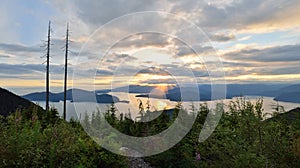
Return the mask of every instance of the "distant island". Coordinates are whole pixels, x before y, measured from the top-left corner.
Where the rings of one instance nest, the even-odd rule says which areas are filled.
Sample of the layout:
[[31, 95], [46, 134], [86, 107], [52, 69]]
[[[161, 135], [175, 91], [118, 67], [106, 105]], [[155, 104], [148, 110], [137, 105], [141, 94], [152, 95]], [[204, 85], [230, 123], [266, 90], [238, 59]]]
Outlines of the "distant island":
[[[106, 93], [88, 91], [80, 89], [69, 89], [71, 90], [67, 90], [67, 100], [71, 101], [72, 102], [93, 102], [109, 104], [112, 103], [119, 103], [117, 102], [129, 103], [128, 101], [124, 100], [120, 100], [118, 97], [110, 95]], [[36, 93], [32, 93], [24, 95], [22, 97], [31, 101], [45, 101], [45, 92], [34, 92]], [[64, 94], [63, 92], [57, 93], [51, 93], [50, 91], [49, 97], [51, 102], [56, 102], [63, 101], [64, 99]]]

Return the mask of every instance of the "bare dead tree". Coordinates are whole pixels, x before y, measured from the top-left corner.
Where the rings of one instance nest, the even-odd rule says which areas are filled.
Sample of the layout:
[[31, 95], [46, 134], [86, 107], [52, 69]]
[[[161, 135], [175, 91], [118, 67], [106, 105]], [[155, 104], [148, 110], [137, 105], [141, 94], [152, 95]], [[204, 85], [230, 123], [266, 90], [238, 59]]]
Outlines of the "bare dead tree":
[[51, 21], [49, 21], [48, 29], [47, 44], [47, 50], [46, 59], [47, 57], [46, 66], [46, 112], [50, 111], [49, 110], [49, 66], [50, 50], [50, 45], [51, 29]]
[[69, 24], [67, 24], [66, 36], [65, 49], [65, 69], [64, 84], [64, 100], [63, 113], [63, 117], [65, 121], [66, 119], [66, 107], [67, 91], [67, 73], [68, 57], [68, 53], [69, 49], [68, 51], [69, 43]]

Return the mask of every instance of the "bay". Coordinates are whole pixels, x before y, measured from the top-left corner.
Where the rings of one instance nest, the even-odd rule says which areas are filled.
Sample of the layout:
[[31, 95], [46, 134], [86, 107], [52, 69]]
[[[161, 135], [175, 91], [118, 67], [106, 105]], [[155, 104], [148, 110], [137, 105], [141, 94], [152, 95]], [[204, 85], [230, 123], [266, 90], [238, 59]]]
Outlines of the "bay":
[[[132, 93], [116, 92], [112, 92], [108, 94], [116, 96], [120, 98], [120, 100], [126, 100], [130, 103], [119, 102], [115, 104], [117, 111], [117, 117], [121, 113], [125, 114], [130, 112], [133, 119], [138, 115], [139, 108], [139, 102], [142, 101], [145, 110], [147, 106], [147, 101], [149, 100], [150, 107], [150, 111], [168, 109], [174, 108], [178, 102], [171, 101], [166, 99], [149, 98], [140, 97], [136, 97], [137, 94]], [[90, 115], [98, 110], [102, 113], [108, 111], [110, 104], [103, 104], [91, 102], [73, 102], [67, 101], [67, 120], [74, 119], [82, 119], [86, 114]], [[270, 114], [266, 117], [270, 117], [274, 110], [273, 108], [278, 104], [284, 107], [285, 111], [288, 111], [295, 108], [300, 107], [300, 104], [287, 102], [274, 101], [272, 97], [247, 96], [245, 96], [245, 99], [250, 101], [254, 103], [259, 98], [263, 98], [263, 102], [264, 102], [263, 106], [264, 112]], [[184, 102], [182, 102], [182, 106], [186, 109], [190, 111], [192, 103], [197, 109], [201, 103], [206, 103], [210, 109], [213, 109], [217, 103], [224, 103], [226, 111], [228, 105], [231, 101], [235, 101], [238, 99], [235, 97], [231, 99], [208, 101]], [[59, 102], [50, 102], [50, 106], [56, 108], [58, 111], [60, 116], [62, 116], [63, 106], [63, 102], [61, 101]], [[37, 101], [39, 102], [34, 102], [45, 108], [45, 101]]]

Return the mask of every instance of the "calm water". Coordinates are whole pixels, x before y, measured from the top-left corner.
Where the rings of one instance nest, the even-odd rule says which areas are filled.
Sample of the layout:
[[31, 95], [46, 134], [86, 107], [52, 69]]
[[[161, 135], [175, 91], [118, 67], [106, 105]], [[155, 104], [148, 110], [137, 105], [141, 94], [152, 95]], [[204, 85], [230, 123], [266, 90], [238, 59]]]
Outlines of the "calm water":
[[[67, 102], [67, 119], [74, 118], [82, 118], [86, 114], [90, 114], [94, 112], [98, 109], [101, 112], [105, 112], [108, 108], [109, 104], [101, 104], [89, 102]], [[138, 94], [131, 94], [120, 92], [116, 92], [112, 93], [108, 93], [120, 98], [120, 100], [127, 100], [131, 103], [116, 103], [115, 106], [117, 107], [118, 113], [122, 112], [123, 113], [127, 113], [130, 111], [131, 115], [134, 119], [137, 114], [138, 110], [138, 99], [140, 99], [143, 103], [144, 107], [146, 107], [147, 98], [136, 98], [135, 96]], [[159, 99], [151, 98], [149, 99], [151, 107], [151, 110], [161, 110], [165, 108], [169, 109], [174, 107], [178, 103], [164, 99]], [[271, 109], [278, 103], [273, 100], [273, 97], [263, 97], [264, 102], [263, 107], [265, 113], [271, 113], [275, 110]], [[300, 107], [300, 103], [277, 102], [283, 106], [286, 111], [288, 111], [297, 107]], [[58, 109], [60, 115], [62, 116], [63, 102], [50, 102], [50, 105]], [[192, 103], [194, 104], [197, 109], [198, 105], [205, 102], [197, 102], [182, 102], [183, 108], [190, 109]], [[209, 108], [214, 108], [216, 103], [220, 102], [222, 101], [207, 101]], [[246, 99], [252, 101], [250, 102], [254, 102], [260, 97], [253, 96], [246, 96]], [[235, 98], [223, 100], [223, 102], [226, 106], [231, 101], [237, 100]], [[37, 102], [40, 106], [45, 107], [45, 102]]]

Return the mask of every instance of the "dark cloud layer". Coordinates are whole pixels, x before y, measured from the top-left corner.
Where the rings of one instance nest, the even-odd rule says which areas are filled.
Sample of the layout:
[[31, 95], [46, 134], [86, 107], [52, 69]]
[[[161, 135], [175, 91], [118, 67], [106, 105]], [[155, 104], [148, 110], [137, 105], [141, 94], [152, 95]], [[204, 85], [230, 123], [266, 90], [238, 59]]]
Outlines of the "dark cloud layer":
[[41, 52], [42, 48], [41, 50], [41, 47], [37, 46], [31, 46], [33, 47], [17, 44], [12, 44], [0, 43], [0, 49], [11, 52]]
[[190, 55], [201, 54], [208, 52], [210, 52], [214, 51], [214, 48], [211, 46], [196, 45], [194, 46], [180, 46], [177, 50], [177, 52], [175, 56], [173, 57], [178, 57]]
[[236, 51], [225, 54], [224, 57], [230, 60], [241, 61], [248, 62], [246, 61], [261, 62], [290, 62], [299, 61], [300, 63], [300, 46], [299, 44], [297, 45], [293, 45], [279, 46], [268, 48], [263, 49], [253, 48], [249, 48], [243, 49], [239, 51]]
[[237, 39], [236, 38], [234, 34], [216, 33], [218, 34], [214, 34], [210, 36], [210, 40], [218, 42], [225, 42], [233, 40]]
[[[38, 73], [39, 74], [45, 73], [46, 69], [45, 65], [39, 64], [7, 64], [1, 63], [0, 66], [0, 70], [1, 68], [0, 74], [4, 74], [19, 75], [29, 75]], [[63, 65], [52, 65], [51, 64], [50, 69], [51, 74], [57, 75], [58, 74], [63, 74]], [[72, 70], [73, 69], [69, 69], [70, 74]], [[44, 77], [43, 75], [41, 78]]]

